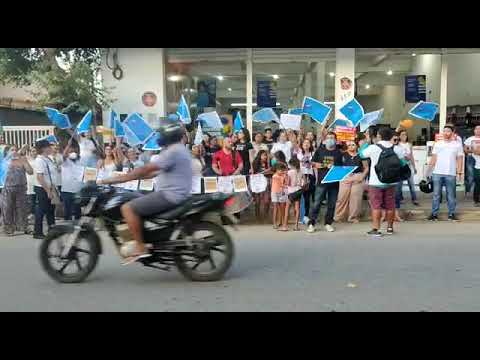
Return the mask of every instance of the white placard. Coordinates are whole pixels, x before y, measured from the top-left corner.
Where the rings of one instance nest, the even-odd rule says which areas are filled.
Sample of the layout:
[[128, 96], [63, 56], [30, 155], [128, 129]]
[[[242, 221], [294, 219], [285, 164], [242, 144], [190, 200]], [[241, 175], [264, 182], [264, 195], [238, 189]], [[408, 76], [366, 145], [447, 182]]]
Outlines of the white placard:
[[134, 180], [121, 184], [123, 185], [122, 187], [126, 190], [136, 191], [138, 190], [139, 182], [138, 180]]
[[218, 192], [218, 188], [217, 179], [216, 177], [207, 177], [203, 178], [204, 181], [205, 193], [216, 193]]
[[145, 179], [140, 181], [139, 190], [142, 191], [153, 191], [154, 189], [154, 183], [153, 179]]
[[229, 194], [234, 192], [232, 177], [228, 176], [223, 176], [225, 177], [218, 177], [217, 181], [218, 187], [218, 192]]
[[237, 176], [233, 176], [233, 187], [235, 192], [244, 192], [248, 191], [248, 187], [246, 177], [247, 176], [241, 175]]
[[300, 130], [301, 122], [302, 118], [301, 115], [287, 114], [281, 114], [280, 119], [280, 123], [282, 128], [286, 129], [290, 129], [299, 131]]
[[192, 179], [192, 188], [191, 193], [194, 194], [201, 194], [201, 184], [202, 178], [200, 177], [194, 176]]
[[[123, 176], [124, 174], [123, 172], [116, 171], [112, 172], [111, 177], [112, 178], [117, 178], [115, 177]], [[119, 188], [123, 188], [123, 185], [125, 184], [120, 183], [119, 184], [115, 184], [112, 186]]]
[[267, 178], [262, 174], [256, 174], [250, 176], [250, 187], [252, 192], [255, 193], [262, 193], [262, 192], [266, 191], [268, 184]]
[[96, 181], [97, 179], [97, 169], [95, 168], [88, 168], [88, 167], [84, 169], [84, 175], [83, 180], [85, 183], [91, 181]]

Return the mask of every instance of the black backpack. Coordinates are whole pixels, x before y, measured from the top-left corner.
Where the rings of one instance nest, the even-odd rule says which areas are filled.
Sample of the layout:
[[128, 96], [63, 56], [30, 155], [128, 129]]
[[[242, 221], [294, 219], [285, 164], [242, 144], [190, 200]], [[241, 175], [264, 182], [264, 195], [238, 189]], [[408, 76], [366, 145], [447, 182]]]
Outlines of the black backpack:
[[403, 164], [398, 156], [395, 152], [393, 147], [387, 148], [381, 145], [377, 144], [377, 145], [382, 151], [379, 157], [378, 164], [374, 167], [379, 181], [385, 184], [392, 184], [397, 183], [401, 181], [406, 180], [411, 177], [411, 172], [410, 168], [407, 164]]

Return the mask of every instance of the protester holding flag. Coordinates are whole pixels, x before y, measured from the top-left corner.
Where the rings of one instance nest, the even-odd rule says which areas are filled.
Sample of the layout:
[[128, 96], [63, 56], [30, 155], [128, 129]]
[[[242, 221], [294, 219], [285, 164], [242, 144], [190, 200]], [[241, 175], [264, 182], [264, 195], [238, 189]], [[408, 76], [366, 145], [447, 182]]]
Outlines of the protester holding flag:
[[17, 228], [26, 234], [30, 233], [28, 227], [27, 181], [26, 174], [33, 175], [33, 170], [26, 157], [26, 149], [25, 145], [20, 151], [14, 144], [10, 149], [4, 161], [9, 161], [4, 186], [2, 193], [2, 203], [4, 206], [2, 210], [5, 235], [9, 236], [13, 236]]
[[51, 228], [55, 223], [55, 204], [59, 202], [60, 198], [58, 191], [54, 185], [51, 173], [55, 172], [55, 167], [50, 157], [53, 151], [50, 143], [46, 140], [39, 140], [36, 144], [38, 155], [35, 161], [35, 170], [37, 178], [36, 184], [34, 190], [37, 197], [38, 205], [36, 209], [35, 220], [34, 238], [39, 239], [44, 239], [45, 235], [43, 233], [43, 219], [46, 215], [48, 227]]
[[354, 166], [358, 168], [343, 181], [339, 184], [339, 193], [336, 206], [335, 221], [340, 222], [346, 221], [353, 223], [358, 223], [361, 216], [363, 196], [365, 180], [369, 171], [368, 163], [366, 160], [362, 160], [358, 153], [358, 143], [351, 141], [347, 141], [347, 150], [343, 155], [343, 162], [344, 166]]
[[72, 219], [79, 220], [81, 216], [81, 209], [79, 205], [75, 203], [74, 198], [75, 194], [81, 190], [82, 186], [82, 179], [75, 175], [79, 174], [83, 174], [83, 168], [80, 164], [80, 158], [78, 154], [78, 150], [72, 145], [72, 141], [69, 142], [63, 153], [63, 159], [61, 176], [62, 178], [62, 197], [64, 208], [64, 219], [67, 221], [71, 221]]
[[248, 130], [243, 128], [236, 133], [238, 139], [234, 145], [235, 151], [239, 153], [242, 159], [243, 164], [243, 168], [241, 172], [242, 175], [249, 175], [251, 170], [251, 160], [254, 161], [250, 157], [250, 152], [253, 148], [250, 137], [250, 134]]
[[325, 141], [325, 147], [319, 147], [314, 154], [312, 158], [313, 167], [317, 169], [318, 173], [317, 178], [317, 182], [314, 199], [314, 202], [309, 214], [309, 219], [307, 231], [310, 233], [315, 233], [315, 225], [319, 215], [322, 202], [326, 196], [327, 202], [327, 211], [325, 217], [325, 229], [329, 232], [334, 232], [335, 230], [332, 225], [334, 220], [335, 208], [338, 196], [339, 186], [338, 182], [323, 184], [321, 182], [333, 166], [343, 166], [343, 155], [341, 151], [337, 149], [337, 140], [335, 132], [328, 132]]
[[88, 167], [95, 167], [97, 163], [97, 147], [92, 137], [90, 132], [80, 134], [80, 139], [78, 140], [80, 153], [81, 165]]
[[223, 148], [214, 154], [212, 161], [212, 168], [215, 173], [219, 176], [241, 175], [243, 168], [243, 163], [242, 158], [238, 152], [234, 150], [231, 138], [225, 138], [223, 142]]

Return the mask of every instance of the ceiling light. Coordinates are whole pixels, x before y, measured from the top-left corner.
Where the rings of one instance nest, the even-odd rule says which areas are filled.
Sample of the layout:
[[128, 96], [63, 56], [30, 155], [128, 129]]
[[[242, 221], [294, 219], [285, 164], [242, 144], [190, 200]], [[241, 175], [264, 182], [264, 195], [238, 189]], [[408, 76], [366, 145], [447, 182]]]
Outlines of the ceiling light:
[[228, 88], [228, 90], [227, 88], [228, 92], [232, 92], [232, 88]]
[[217, 78], [219, 81], [223, 81], [224, 79], [225, 78], [221, 75], [218, 75]]
[[[234, 107], [244, 107], [248, 105], [245, 103], [232, 103], [231, 106]], [[252, 106], [255, 107], [257, 106], [257, 103], [252, 103]], [[281, 106], [281, 103], [278, 103], [277, 101], [276, 106]]]
[[365, 87], [366, 90], [370, 89], [371, 86], [368, 84], [366, 84]]
[[271, 76], [274, 78], [272, 79], [278, 80], [279, 79], [279, 75], [275, 74]]
[[168, 79], [168, 80], [173, 82], [177, 82], [181, 80], [181, 76], [177, 75], [171, 75], [173, 76], [169, 76]]
[[416, 53], [412, 53], [412, 57], [416, 57], [417, 54]]
[[329, 76], [333, 78], [334, 76], [335, 78], [335, 73], [334, 72], [330, 72], [329, 75]]
[[387, 75], [391, 76], [392, 74], [393, 76], [393, 72], [391, 69], [387, 71]]

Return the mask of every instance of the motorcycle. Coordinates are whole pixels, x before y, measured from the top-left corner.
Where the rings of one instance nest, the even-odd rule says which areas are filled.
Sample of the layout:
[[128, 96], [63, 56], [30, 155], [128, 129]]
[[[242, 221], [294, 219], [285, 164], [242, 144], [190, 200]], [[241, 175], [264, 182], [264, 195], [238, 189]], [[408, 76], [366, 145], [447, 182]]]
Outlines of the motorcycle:
[[[236, 226], [237, 220], [227, 209], [234, 199], [232, 195], [220, 194], [193, 195], [182, 204], [144, 220], [144, 240], [151, 256], [138, 261], [142, 266], [168, 271], [172, 266], [176, 266], [182, 275], [192, 281], [216, 281], [221, 280], [231, 266], [234, 256], [234, 244], [224, 225]], [[86, 280], [98, 264], [99, 256], [104, 252], [97, 230], [106, 230], [121, 256], [123, 247], [133, 240], [123, 219], [120, 210], [122, 205], [140, 196], [145, 196], [141, 193], [125, 190], [110, 186], [99, 186], [95, 184], [87, 184], [76, 196], [75, 200], [82, 208], [82, 217], [76, 225], [60, 225], [52, 228], [40, 246], [40, 259], [42, 267], [51, 278], [60, 283], [80, 283]]]

